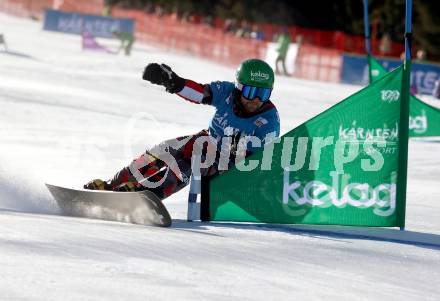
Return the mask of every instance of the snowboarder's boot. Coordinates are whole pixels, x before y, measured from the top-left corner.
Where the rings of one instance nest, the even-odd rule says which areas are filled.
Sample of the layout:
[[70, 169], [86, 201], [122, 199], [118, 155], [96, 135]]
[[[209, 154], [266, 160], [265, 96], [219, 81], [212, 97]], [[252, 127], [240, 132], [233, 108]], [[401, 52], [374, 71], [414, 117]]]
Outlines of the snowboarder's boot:
[[129, 181], [121, 184], [112, 190], [122, 192], [133, 192], [142, 190], [141, 188], [140, 190], [140, 185], [136, 183], [132, 182]]
[[91, 181], [84, 185], [84, 189], [97, 190], [109, 190], [109, 191], [113, 190], [111, 185], [105, 181], [104, 181], [100, 179], [95, 179]]

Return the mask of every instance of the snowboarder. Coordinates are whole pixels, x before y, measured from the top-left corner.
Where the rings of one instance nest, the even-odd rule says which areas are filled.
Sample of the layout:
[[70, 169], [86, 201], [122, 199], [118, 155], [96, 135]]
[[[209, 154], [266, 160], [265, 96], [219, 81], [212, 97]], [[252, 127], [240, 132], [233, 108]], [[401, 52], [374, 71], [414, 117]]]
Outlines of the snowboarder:
[[[146, 66], [143, 73], [143, 79], [152, 83], [164, 86], [169, 93], [175, 93], [181, 97], [193, 103], [210, 105], [214, 106], [216, 110], [208, 128], [195, 134], [165, 141], [150, 149], [116, 174], [113, 178], [107, 181], [96, 179], [84, 185], [85, 189], [124, 191], [138, 191], [147, 189], [155, 193], [160, 199], [164, 199], [187, 185], [193, 169], [191, 160], [197, 139], [201, 137], [217, 142], [216, 148], [210, 150], [204, 144], [202, 155], [204, 159], [214, 155], [213, 164], [209, 167], [200, 169], [200, 175], [205, 176], [217, 175], [221, 171], [220, 153], [225, 150], [219, 146], [225, 137], [231, 140], [226, 161], [227, 169], [234, 165], [237, 154], [238, 143], [246, 140], [239, 137], [255, 137], [261, 140], [261, 147], [271, 139], [279, 136], [280, 126], [278, 111], [270, 99], [274, 81], [274, 73], [271, 67], [264, 61], [257, 59], [250, 59], [242, 62], [236, 72], [236, 82], [216, 81], [209, 84], [200, 84], [188, 79], [181, 78], [168, 66], [164, 64], [151, 63]], [[157, 156], [157, 149], [165, 150], [175, 161], [175, 165]], [[243, 157], [255, 152], [259, 147], [248, 147]], [[149, 185], [142, 183], [147, 178]]]
[[290, 44], [291, 41], [289, 33], [287, 27], [284, 27], [282, 31], [278, 37], [277, 42], [277, 52], [278, 54], [276, 59], [275, 66], [276, 74], [280, 74], [279, 68], [279, 64], [280, 62], [284, 73], [284, 75], [288, 76], [289, 75], [286, 68], [286, 59]]
[[123, 49], [126, 56], [130, 56], [131, 50], [135, 40], [134, 36], [130, 33], [126, 32], [121, 32], [116, 30], [112, 30], [112, 36], [115, 38], [119, 39], [121, 43], [119, 48], [116, 53], [118, 53]]

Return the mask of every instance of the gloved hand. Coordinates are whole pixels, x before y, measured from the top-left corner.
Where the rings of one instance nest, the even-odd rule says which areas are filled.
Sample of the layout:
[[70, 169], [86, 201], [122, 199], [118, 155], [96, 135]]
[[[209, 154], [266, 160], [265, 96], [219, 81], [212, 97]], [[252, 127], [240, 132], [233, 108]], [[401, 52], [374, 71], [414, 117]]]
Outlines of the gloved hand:
[[145, 67], [142, 78], [145, 80], [149, 81], [154, 84], [162, 85], [162, 86], [166, 87], [166, 91], [170, 93], [175, 93], [180, 92], [183, 88], [185, 84], [185, 79], [181, 78], [174, 72], [172, 70], [168, 65], [164, 64], [150, 63]]

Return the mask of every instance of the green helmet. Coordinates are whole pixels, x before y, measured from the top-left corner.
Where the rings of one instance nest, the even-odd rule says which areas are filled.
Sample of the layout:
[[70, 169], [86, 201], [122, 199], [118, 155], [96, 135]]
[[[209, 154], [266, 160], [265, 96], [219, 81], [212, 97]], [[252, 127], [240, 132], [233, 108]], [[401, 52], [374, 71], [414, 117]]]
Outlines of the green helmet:
[[265, 62], [259, 59], [250, 59], [243, 61], [237, 69], [236, 74], [236, 83], [243, 85], [247, 85], [265, 88], [273, 88], [274, 78], [274, 73], [271, 67]]

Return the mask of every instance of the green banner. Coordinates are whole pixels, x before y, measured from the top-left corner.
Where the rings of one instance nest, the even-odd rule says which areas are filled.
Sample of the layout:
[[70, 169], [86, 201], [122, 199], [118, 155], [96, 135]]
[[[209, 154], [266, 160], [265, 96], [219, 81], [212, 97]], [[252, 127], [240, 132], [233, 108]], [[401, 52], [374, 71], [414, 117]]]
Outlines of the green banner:
[[[410, 106], [409, 129], [409, 137], [427, 137], [440, 136], [440, 109], [432, 106], [424, 102], [413, 95], [410, 95]], [[373, 82], [386, 74], [387, 72], [381, 64], [377, 60], [370, 56], [368, 58], [370, 80]]]
[[[254, 154], [227, 172], [208, 181], [207, 196], [202, 197], [202, 212], [205, 220], [302, 224], [330, 224], [368, 226], [404, 226], [406, 169], [405, 165], [407, 146], [408, 126], [400, 128], [401, 102], [408, 104], [402, 98], [402, 91], [409, 88], [403, 81], [404, 69], [402, 65], [373, 83], [267, 145], [262, 151]], [[402, 116], [407, 115], [407, 109], [403, 109]], [[255, 168], [251, 171], [247, 171], [251, 166]]]

